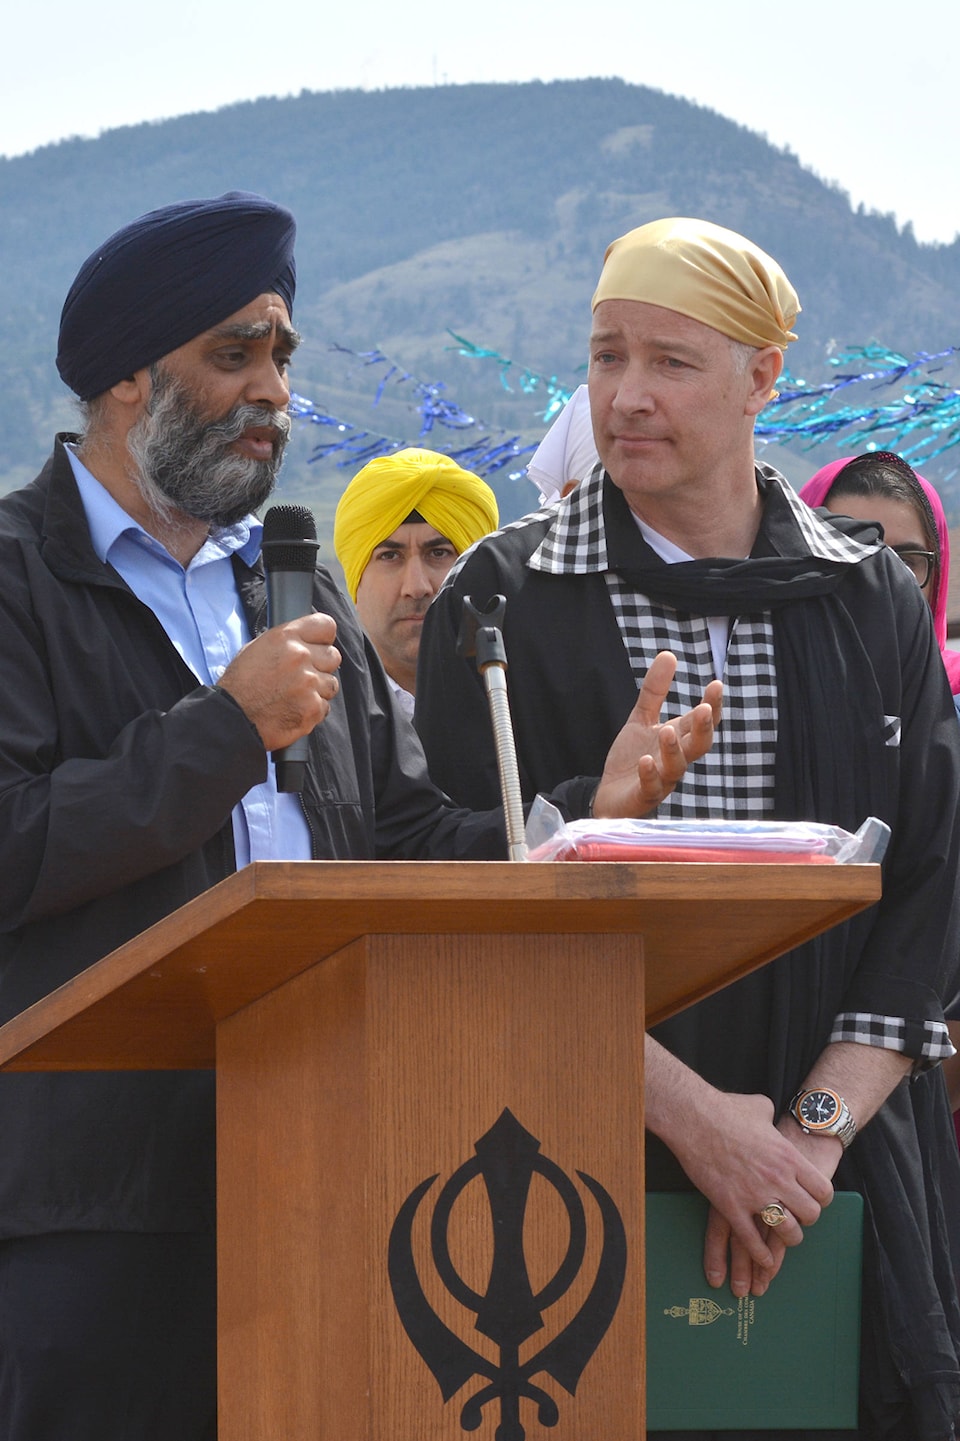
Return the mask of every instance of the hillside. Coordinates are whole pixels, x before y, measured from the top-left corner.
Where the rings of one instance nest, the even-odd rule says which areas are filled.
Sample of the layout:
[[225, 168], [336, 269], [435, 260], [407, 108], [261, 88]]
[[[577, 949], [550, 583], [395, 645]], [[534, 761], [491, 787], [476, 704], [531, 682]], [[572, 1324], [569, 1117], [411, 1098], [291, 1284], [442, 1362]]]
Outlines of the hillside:
[[[108, 132], [96, 140], [70, 140], [0, 164], [0, 414], [6, 441], [0, 489], [31, 475], [47, 452], [53, 428], [72, 425], [72, 405], [53, 368], [59, 306], [78, 264], [98, 240], [139, 212], [171, 200], [237, 188], [255, 189], [291, 206], [299, 220], [297, 323], [307, 339], [294, 373], [295, 388], [338, 418], [411, 442], [420, 423], [411, 386], [390, 385], [376, 411], [371, 405], [381, 373], [329, 351], [331, 341], [361, 352], [379, 348], [421, 381], [440, 383], [470, 412], [533, 443], [542, 435], [543, 397], [503, 388], [497, 365], [454, 355], [450, 330], [517, 363], [572, 387], [584, 354], [589, 299], [607, 242], [628, 228], [665, 214], [699, 214], [745, 232], [781, 260], [802, 297], [801, 340], [790, 354], [793, 373], [819, 372], [829, 347], [875, 340], [902, 350], [933, 349], [958, 341], [960, 246], [920, 246], [889, 217], [853, 212], [846, 196], [760, 137], [692, 103], [614, 79], [362, 92], [308, 93]], [[346, 472], [305, 463], [316, 431], [298, 435], [285, 485], [332, 506]], [[800, 477], [829, 456], [819, 450], [796, 461]], [[518, 514], [530, 501], [512, 486], [505, 508]]]

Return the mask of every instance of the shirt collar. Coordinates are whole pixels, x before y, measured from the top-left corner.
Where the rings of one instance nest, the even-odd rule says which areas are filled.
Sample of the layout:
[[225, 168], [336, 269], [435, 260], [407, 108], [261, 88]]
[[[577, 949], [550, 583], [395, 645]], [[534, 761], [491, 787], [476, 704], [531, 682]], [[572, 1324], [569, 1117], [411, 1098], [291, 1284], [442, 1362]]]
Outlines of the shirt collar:
[[398, 684], [390, 674], [385, 672], [387, 681], [401, 709], [408, 717], [412, 718], [415, 706], [415, 696]]
[[[125, 511], [111, 494], [82, 462], [72, 445], [68, 443], [65, 447], [82, 501], [94, 550], [103, 563], [109, 562], [111, 550], [123, 537], [157, 554], [169, 555], [164, 546], [147, 532]], [[214, 529], [191, 565], [224, 558], [235, 552], [248, 565], [252, 565], [260, 553], [262, 524], [255, 516], [249, 515], [234, 525]]]
[[[531, 569], [554, 574], [601, 573], [612, 568], [604, 519], [604, 492], [608, 477], [600, 464], [554, 509], [554, 517], [542, 540], [527, 562]], [[772, 547], [775, 554], [793, 556], [810, 555], [827, 560], [857, 564], [883, 547], [881, 542], [864, 543], [834, 528], [801, 501], [787, 481], [770, 466], [757, 465], [757, 483], [766, 494], [761, 531], [765, 548]]]

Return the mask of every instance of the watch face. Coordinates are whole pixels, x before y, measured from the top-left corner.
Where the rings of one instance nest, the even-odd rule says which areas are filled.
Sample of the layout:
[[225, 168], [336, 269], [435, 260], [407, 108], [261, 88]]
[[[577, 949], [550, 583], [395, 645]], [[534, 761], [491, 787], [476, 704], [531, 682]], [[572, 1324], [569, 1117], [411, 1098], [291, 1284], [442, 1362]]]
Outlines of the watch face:
[[835, 1094], [828, 1090], [816, 1089], [803, 1094], [797, 1105], [797, 1113], [803, 1124], [818, 1129], [828, 1126], [836, 1119], [840, 1112], [840, 1105]]

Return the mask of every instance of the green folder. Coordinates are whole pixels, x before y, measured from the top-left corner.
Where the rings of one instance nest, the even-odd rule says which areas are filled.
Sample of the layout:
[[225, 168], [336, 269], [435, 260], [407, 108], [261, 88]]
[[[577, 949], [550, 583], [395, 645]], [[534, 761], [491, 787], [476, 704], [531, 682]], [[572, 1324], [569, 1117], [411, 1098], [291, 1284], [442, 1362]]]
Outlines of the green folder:
[[817, 1429], [857, 1427], [863, 1201], [856, 1193], [838, 1192], [815, 1226], [807, 1229], [800, 1247], [789, 1248], [780, 1271], [763, 1297], [735, 1298], [727, 1286], [715, 1291], [706, 1284], [701, 1263], [708, 1204], [699, 1193], [646, 1193], [647, 1426], [649, 1430]]

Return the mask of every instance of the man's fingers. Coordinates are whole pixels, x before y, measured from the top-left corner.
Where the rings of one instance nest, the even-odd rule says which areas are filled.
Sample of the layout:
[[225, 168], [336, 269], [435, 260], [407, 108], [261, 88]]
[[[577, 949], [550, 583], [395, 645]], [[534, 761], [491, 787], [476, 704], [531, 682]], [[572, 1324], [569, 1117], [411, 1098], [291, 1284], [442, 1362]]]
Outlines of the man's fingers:
[[709, 706], [703, 705], [697, 708], [698, 714], [692, 717], [684, 730], [677, 723], [665, 723], [659, 729], [656, 737], [657, 755], [642, 757], [638, 764], [638, 777], [651, 804], [658, 804], [683, 776], [689, 764], [707, 752], [712, 744], [714, 731], [713, 714]]
[[713, 741], [716, 722], [713, 709], [707, 703], [701, 703], [680, 722], [668, 724], [677, 732], [687, 763], [698, 759], [710, 749]]
[[[654, 727], [659, 723], [662, 710], [675, 677], [678, 663], [674, 653], [662, 650], [655, 657], [645, 675], [630, 718], [643, 725]], [[670, 722], [682, 739], [693, 734], [712, 739], [712, 730], [721, 722], [723, 687], [721, 680], [713, 680], [705, 688], [702, 702], [684, 715]]]
[[760, 1283], [773, 1272], [773, 1263], [772, 1259], [769, 1267], [754, 1260], [736, 1235], [732, 1235], [730, 1245], [730, 1290], [737, 1297], [747, 1296], [755, 1284]]
[[773, 1267], [764, 1267], [754, 1266], [750, 1286], [751, 1293], [755, 1296], [760, 1296], [764, 1294], [779, 1270], [786, 1252], [786, 1244], [775, 1236], [770, 1238], [769, 1244], [774, 1260]]
[[721, 719], [723, 694], [723, 684], [719, 679], [709, 682], [703, 693], [703, 702], [710, 706], [712, 712], [714, 725], [718, 725]]
[[677, 658], [672, 652], [662, 651], [655, 656], [644, 677], [634, 710], [635, 717], [646, 725], [654, 725], [659, 721], [660, 713], [674, 679], [678, 663]]
[[727, 1274], [727, 1263], [731, 1231], [729, 1224], [719, 1211], [711, 1206], [709, 1210], [704, 1242], [704, 1273], [709, 1286], [716, 1288], [722, 1286]]
[[668, 724], [662, 727], [657, 737], [660, 763], [659, 771], [662, 782], [671, 788], [684, 774], [688, 763], [686, 752], [689, 735], [683, 743], [675, 727]]
[[704, 692], [703, 700], [688, 713], [667, 723], [674, 725], [682, 736], [698, 728], [707, 728], [711, 731], [720, 724], [722, 713], [722, 700], [723, 692], [722, 681], [709, 682]]
[[[727, 1275], [728, 1254], [736, 1266], [738, 1279], [743, 1288], [739, 1294], [745, 1294], [750, 1285], [754, 1265], [761, 1270], [773, 1267], [774, 1257], [755, 1226], [749, 1225], [735, 1233], [729, 1223], [715, 1207], [711, 1207], [708, 1216], [704, 1245], [704, 1270], [707, 1281], [713, 1287], [721, 1286]], [[735, 1279], [731, 1273], [731, 1283]]]
[[[704, 1270], [707, 1281], [713, 1287], [720, 1287], [728, 1277], [731, 1294], [740, 1297], [750, 1294], [760, 1296], [764, 1294], [780, 1269], [788, 1244], [779, 1227], [774, 1232], [755, 1219], [748, 1232], [735, 1232], [717, 1211], [711, 1207], [705, 1236]], [[790, 1244], [798, 1244], [804, 1233], [798, 1228], [798, 1238]], [[750, 1242], [745, 1245], [744, 1236]]]
[[[794, 1195], [790, 1200], [783, 1203], [788, 1211], [788, 1215], [798, 1228], [813, 1225], [820, 1217], [824, 1204], [829, 1204], [832, 1194], [823, 1203], [808, 1190], [798, 1186]], [[776, 1230], [790, 1233], [783, 1237], [787, 1245], [797, 1244], [800, 1238], [792, 1239], [792, 1231], [785, 1223]]]
[[704, 755], [713, 743], [714, 726], [718, 723], [722, 686], [718, 681], [711, 682], [704, 691], [704, 701], [683, 717], [662, 725], [659, 716], [676, 674], [677, 658], [671, 651], [658, 652], [647, 672], [628, 719], [609, 750], [594, 801], [594, 814], [598, 817], [645, 816], [655, 809], [683, 776], [689, 764]]

